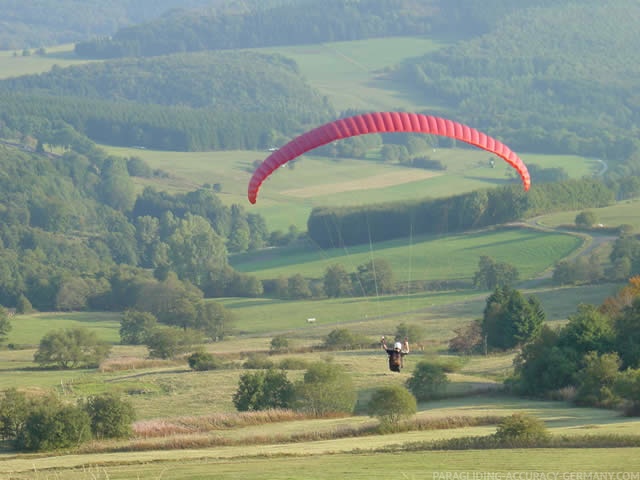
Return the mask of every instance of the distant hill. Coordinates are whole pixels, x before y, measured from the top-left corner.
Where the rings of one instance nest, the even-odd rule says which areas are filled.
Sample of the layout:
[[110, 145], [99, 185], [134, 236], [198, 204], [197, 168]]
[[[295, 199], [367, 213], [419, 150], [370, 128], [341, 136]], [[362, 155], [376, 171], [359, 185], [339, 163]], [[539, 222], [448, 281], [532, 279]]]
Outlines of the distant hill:
[[179, 8], [215, 7], [228, 4], [230, 0], [48, 0], [28, 1], [12, 0], [0, 0], [0, 9], [2, 20], [0, 24], [0, 50], [34, 48], [89, 39], [95, 36], [110, 35], [122, 27], [152, 20], [172, 9]]
[[581, 2], [559, 1], [537, 3], [550, 5], [514, 9], [486, 34], [407, 62], [393, 73], [394, 80], [425, 99], [425, 103], [439, 105], [452, 115], [508, 140], [513, 147], [523, 151], [575, 153], [618, 160], [629, 157], [640, 122], [640, 39], [637, 33], [637, 20], [640, 16], [640, 4], [634, 0], [620, 0], [614, 3], [587, 0]]
[[179, 52], [318, 43], [400, 35], [412, 35], [428, 33], [431, 28], [431, 18], [437, 13], [439, 0], [367, 0], [361, 1], [339, 0], [291, 0], [285, 5], [250, 11], [240, 14], [204, 14], [178, 11], [148, 23], [121, 29], [111, 37], [76, 43], [75, 51], [80, 57], [97, 58], [108, 58], [130, 56], [153, 56]]
[[44, 74], [26, 76], [0, 81], [0, 101], [3, 105], [0, 117], [9, 127], [22, 131], [29, 125], [28, 129], [46, 137], [51, 127], [48, 122], [60, 121], [69, 124], [95, 141], [116, 145], [175, 150], [240, 149], [258, 149], [273, 145], [278, 135], [290, 135], [311, 124], [316, 124], [334, 116], [332, 108], [320, 94], [307, 85], [298, 72], [295, 63], [281, 56], [256, 54], [251, 52], [203, 52], [145, 59], [128, 59], [63, 68], [55, 68]]

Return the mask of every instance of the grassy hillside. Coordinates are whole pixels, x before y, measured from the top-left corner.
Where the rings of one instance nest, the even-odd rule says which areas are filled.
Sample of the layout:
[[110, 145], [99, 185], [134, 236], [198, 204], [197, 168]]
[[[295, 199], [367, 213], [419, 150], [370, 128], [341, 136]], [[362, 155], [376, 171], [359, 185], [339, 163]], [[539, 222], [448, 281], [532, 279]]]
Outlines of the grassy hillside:
[[524, 280], [541, 272], [566, 256], [582, 244], [582, 239], [567, 235], [527, 230], [514, 229], [461, 234], [447, 237], [433, 237], [411, 238], [408, 231], [405, 240], [376, 243], [373, 247], [366, 245], [351, 247], [347, 250], [337, 249], [332, 250], [318, 249], [311, 246], [301, 249], [276, 249], [231, 257], [231, 264], [238, 270], [252, 273], [262, 278], [275, 278], [279, 275], [290, 276], [297, 272], [313, 278], [321, 278], [329, 265], [340, 262], [350, 271], [355, 270], [355, 266], [367, 263], [371, 258], [388, 260], [392, 267], [396, 280], [400, 282], [414, 280], [462, 280], [470, 282], [477, 267], [477, 260], [484, 255], [515, 265]]

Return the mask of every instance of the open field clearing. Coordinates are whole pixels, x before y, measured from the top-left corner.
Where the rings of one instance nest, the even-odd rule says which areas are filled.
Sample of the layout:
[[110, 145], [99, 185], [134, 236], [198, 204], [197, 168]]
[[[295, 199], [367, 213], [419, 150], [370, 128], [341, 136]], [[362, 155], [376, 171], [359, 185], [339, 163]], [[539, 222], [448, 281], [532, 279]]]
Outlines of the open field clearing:
[[349, 271], [355, 271], [357, 266], [368, 262], [372, 259], [384, 259], [390, 263], [396, 281], [401, 283], [416, 280], [436, 281], [453, 280], [471, 282], [481, 256], [486, 255], [513, 265], [518, 269], [521, 279], [527, 279], [543, 271], [568, 255], [582, 244], [582, 240], [576, 236], [525, 229], [500, 229], [437, 237], [433, 236], [412, 238], [408, 231], [405, 239], [376, 243], [372, 246], [362, 245], [340, 249], [320, 249], [312, 247], [273, 249], [231, 257], [231, 264], [238, 270], [251, 273], [261, 278], [276, 278], [281, 275], [288, 276], [298, 273], [311, 278], [322, 278], [327, 267], [340, 262]]
[[300, 70], [310, 84], [326, 96], [337, 110], [344, 110], [349, 108], [374, 110], [419, 109], [429, 107], [417, 102], [418, 97], [408, 94], [385, 78], [385, 69], [390, 69], [404, 60], [426, 54], [443, 47], [445, 43], [419, 37], [393, 37], [347, 42], [339, 42], [316, 45], [288, 47], [272, 47], [257, 50], [261, 52], [278, 53], [293, 59], [298, 63]]
[[[68, 44], [47, 48], [44, 55], [35, 54], [35, 49], [31, 50], [32, 54], [28, 56], [23, 56], [20, 50], [15, 51], [0, 50], [0, 79], [40, 73], [48, 71], [55, 65], [62, 67], [89, 62], [88, 60], [76, 58], [73, 52], [74, 44]], [[14, 52], [18, 54], [15, 57]]]
[[[588, 209], [596, 213], [597, 221], [607, 227], [615, 227], [625, 224], [633, 225], [635, 234], [640, 230], [640, 200], [631, 200], [617, 203], [613, 205], [601, 208]], [[541, 216], [536, 220], [541, 224], [546, 226], [555, 227], [563, 225], [574, 225], [576, 215], [581, 211], [569, 211]]]
[[[256, 205], [250, 205], [246, 197], [247, 186], [253, 170], [252, 162], [266, 158], [269, 152], [254, 151], [192, 152], [171, 152], [119, 147], [101, 146], [110, 153], [124, 157], [136, 156], [145, 160], [153, 168], [169, 172], [169, 178], [135, 179], [140, 189], [149, 185], [159, 189], [174, 192], [191, 191], [205, 184], [221, 183], [222, 191], [218, 195], [225, 204], [237, 203], [264, 216], [270, 229], [286, 230], [292, 224], [304, 231], [309, 214], [314, 206], [333, 205], [356, 205], [430, 197], [448, 196], [453, 192], [463, 192], [513, 182], [511, 167], [499, 162], [494, 169], [488, 167], [488, 153], [477, 149], [439, 149], [428, 153], [429, 157], [442, 162], [448, 169], [444, 171], [431, 171], [381, 163], [375, 160], [333, 159], [307, 155], [297, 162], [295, 168], [281, 167], [262, 186]], [[523, 155], [523, 161], [535, 163], [545, 168], [561, 166], [574, 178], [594, 173], [599, 165], [595, 161], [574, 156], [538, 155]]]

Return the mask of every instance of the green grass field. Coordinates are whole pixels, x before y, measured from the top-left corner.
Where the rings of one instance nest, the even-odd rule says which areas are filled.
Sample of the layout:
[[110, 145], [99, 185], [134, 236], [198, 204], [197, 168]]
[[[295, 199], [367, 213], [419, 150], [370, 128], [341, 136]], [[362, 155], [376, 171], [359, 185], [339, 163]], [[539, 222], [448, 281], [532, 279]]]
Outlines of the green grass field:
[[[596, 214], [598, 223], [602, 223], [605, 227], [615, 227], [625, 224], [633, 225], [635, 233], [640, 231], [640, 216], [638, 213], [640, 210], [640, 201], [636, 200], [624, 201], [608, 207], [589, 209]], [[562, 225], [575, 225], [575, 218], [579, 211], [563, 212], [541, 216], [538, 220], [541, 224], [552, 227], [556, 227]]]
[[420, 103], [417, 98], [403, 91], [384, 77], [385, 69], [389, 69], [406, 59], [424, 55], [442, 47], [445, 43], [426, 38], [414, 37], [394, 37], [348, 42], [339, 42], [305, 46], [266, 48], [257, 50], [263, 52], [278, 53], [293, 59], [298, 63], [301, 73], [305, 76], [309, 83], [327, 97], [337, 110], [343, 110], [349, 108], [373, 110], [395, 110], [401, 108], [417, 110], [428, 107]]
[[322, 249], [312, 246], [302, 248], [274, 249], [231, 257], [231, 263], [237, 270], [251, 273], [261, 278], [275, 278], [300, 273], [309, 278], [322, 278], [327, 267], [340, 262], [348, 271], [355, 271], [357, 266], [368, 262], [372, 259], [383, 259], [389, 262], [393, 270], [395, 280], [400, 283], [416, 280], [458, 280], [471, 281], [481, 256], [486, 255], [513, 265], [519, 270], [522, 279], [526, 279], [543, 271], [582, 245], [582, 240], [575, 236], [524, 229], [507, 229], [483, 231], [443, 237], [411, 237], [408, 231], [405, 239], [376, 243], [372, 246], [362, 245], [341, 249]]
[[65, 67], [76, 64], [89, 62], [88, 60], [78, 59], [73, 52], [74, 44], [68, 44], [47, 48], [44, 55], [36, 55], [32, 49], [32, 54], [28, 56], [22, 56], [22, 51], [14, 51], [0, 50], [0, 79], [40, 73], [50, 70], [55, 65], [61, 67]]

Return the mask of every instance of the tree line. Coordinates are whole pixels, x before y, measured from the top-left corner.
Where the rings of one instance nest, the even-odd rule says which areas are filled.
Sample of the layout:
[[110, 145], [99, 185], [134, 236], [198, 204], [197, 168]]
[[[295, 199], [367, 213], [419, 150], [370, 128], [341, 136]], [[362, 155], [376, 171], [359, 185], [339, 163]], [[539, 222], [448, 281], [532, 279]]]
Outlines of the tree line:
[[454, 196], [435, 199], [428, 198], [409, 202], [392, 202], [359, 207], [315, 207], [308, 218], [308, 234], [312, 240], [323, 248], [337, 247], [401, 238], [412, 234], [440, 234], [456, 232], [514, 221], [530, 216], [557, 211], [610, 205], [614, 198], [614, 194], [601, 180], [586, 178], [533, 185], [528, 193], [518, 186], [507, 186], [471, 192]]
[[417, 3], [404, 0], [371, 0], [356, 2], [341, 0], [323, 0], [321, 8], [318, 3], [306, 0], [294, 2], [290, 1], [272, 8], [249, 11], [243, 14], [217, 14], [204, 15], [199, 12], [178, 12], [151, 22], [121, 29], [112, 36], [76, 43], [75, 51], [78, 56], [89, 58], [106, 58], [140, 56], [154, 56], [180, 52], [225, 49], [233, 49], [285, 45], [293, 45], [352, 40], [399, 35], [417, 35], [429, 32], [436, 0]]
[[333, 110], [326, 100], [304, 82], [293, 62], [282, 57], [256, 54], [219, 52], [148, 59], [123, 60], [68, 68], [54, 68], [48, 73], [0, 81], [0, 102], [3, 106], [0, 116], [0, 127], [36, 137], [48, 144], [55, 140], [60, 123], [69, 125], [78, 133], [76, 143], [81, 143], [83, 135], [95, 142], [123, 146], [140, 146], [164, 150], [187, 151], [244, 149], [249, 150], [265, 149], [282, 142], [282, 136], [291, 136], [311, 125], [325, 121], [333, 116]]

